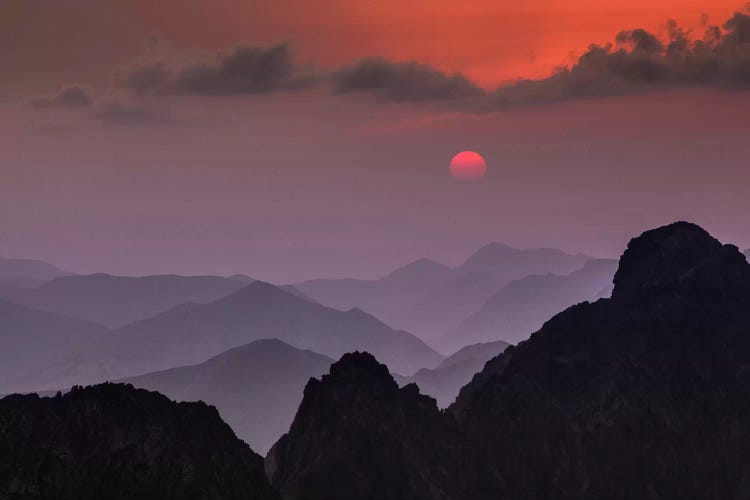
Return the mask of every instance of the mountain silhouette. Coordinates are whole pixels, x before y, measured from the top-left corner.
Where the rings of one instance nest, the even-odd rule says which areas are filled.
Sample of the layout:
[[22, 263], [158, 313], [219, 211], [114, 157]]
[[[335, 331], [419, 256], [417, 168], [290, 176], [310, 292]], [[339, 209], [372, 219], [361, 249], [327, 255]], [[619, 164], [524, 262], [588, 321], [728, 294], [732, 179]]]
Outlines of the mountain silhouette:
[[750, 249], [748, 249], [744, 251], [744, 254], [747, 260], [750, 261]]
[[51, 264], [40, 260], [22, 259], [0, 258], [0, 285], [8, 286], [29, 287], [38, 286], [45, 282], [55, 278], [72, 274], [62, 270]]
[[67, 317], [59, 314], [49, 313], [24, 306], [0, 299], [0, 373], [0, 393], [9, 391], [24, 384], [29, 367], [43, 366], [56, 360], [62, 352], [71, 350], [71, 346], [84, 346], [96, 341], [106, 332], [106, 328], [98, 324]]
[[512, 282], [490, 297], [478, 311], [466, 319], [450, 332], [441, 344], [456, 347], [467, 343], [492, 341], [499, 339], [513, 343], [526, 339], [533, 332], [539, 329], [545, 321], [561, 310], [580, 302], [594, 299], [611, 284], [617, 267], [617, 261], [606, 259], [591, 259], [580, 269], [568, 275], [532, 275]]
[[418, 387], [412, 383], [400, 389], [385, 367], [369, 354], [356, 352], [344, 355], [320, 380], [313, 379], [307, 384], [302, 402], [289, 432], [278, 441], [266, 457], [266, 473], [284, 499], [379, 500], [438, 498], [456, 498], [431, 477], [444, 475], [445, 463], [450, 463], [452, 450], [449, 438], [455, 434], [452, 419], [438, 410], [433, 399], [419, 394]]
[[289, 433], [278, 442], [266, 458], [266, 469], [285, 499], [375, 498], [371, 491], [384, 492], [382, 498], [457, 499], [652, 499], [750, 498], [750, 374], [750, 265], [735, 246], [722, 244], [697, 225], [681, 222], [651, 230], [632, 240], [619, 262], [611, 298], [578, 304], [553, 317], [528, 340], [510, 348], [486, 364], [444, 414], [439, 412], [434, 402], [410, 389], [394, 390], [384, 367], [374, 382], [372, 363], [360, 355], [356, 364], [349, 358], [332, 367], [330, 376], [310, 382]]
[[60, 277], [33, 289], [21, 290], [3, 298], [46, 311], [55, 312], [105, 325], [109, 327], [119, 327], [131, 322], [149, 317], [186, 302], [210, 302], [238, 290], [247, 285], [242, 280], [211, 276], [192, 276], [160, 275], [141, 277], [127, 277], [104, 274], [92, 274]]
[[502, 341], [496, 342], [475, 344], [466, 346], [447, 358], [437, 367], [432, 369], [424, 368], [409, 377], [394, 375], [395, 380], [401, 385], [405, 385], [409, 383], [416, 383], [422, 393], [435, 398], [439, 406], [443, 408], [451, 404], [458, 395], [460, 389], [469, 382], [476, 373], [480, 371], [488, 361], [504, 351], [510, 345]]
[[157, 391], [177, 401], [202, 401], [217, 407], [222, 417], [233, 429], [239, 437], [260, 453], [266, 453], [273, 444], [290, 426], [300, 402], [305, 385], [311, 377], [318, 377], [326, 373], [333, 360], [325, 356], [309, 351], [297, 349], [277, 339], [256, 341], [246, 345], [232, 349], [198, 365], [175, 368], [131, 378], [121, 381], [137, 387]]
[[211, 499], [222, 500], [273, 500], [278, 498], [264, 476], [262, 458], [236, 437], [213, 408], [202, 403], [174, 403], [162, 395], [119, 384], [106, 384], [83, 389], [76, 388], [64, 396], [41, 398], [36, 395], [13, 395], [0, 401], [0, 498], [17, 499], [96, 500], [164, 499], [175, 500]]

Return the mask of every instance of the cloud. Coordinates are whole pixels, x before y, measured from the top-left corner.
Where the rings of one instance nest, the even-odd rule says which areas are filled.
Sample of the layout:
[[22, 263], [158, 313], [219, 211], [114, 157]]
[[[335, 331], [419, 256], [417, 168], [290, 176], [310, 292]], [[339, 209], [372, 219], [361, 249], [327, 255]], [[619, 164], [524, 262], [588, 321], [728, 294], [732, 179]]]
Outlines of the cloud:
[[264, 94], [278, 91], [303, 89], [315, 84], [316, 78], [310, 69], [299, 66], [294, 62], [291, 50], [287, 43], [265, 47], [259, 46], [240, 46], [228, 53], [217, 56], [215, 61], [197, 63], [180, 69], [174, 68], [164, 62], [153, 62], [131, 67], [119, 80], [136, 95], [157, 94], [180, 94], [214, 96], [249, 94]]
[[164, 125], [174, 123], [174, 114], [172, 108], [166, 105], [160, 105], [156, 106], [152, 104], [142, 103], [128, 103], [114, 100], [103, 104], [93, 116], [107, 125], [120, 126], [131, 126]]
[[52, 96], [42, 97], [33, 100], [32, 105], [37, 108], [41, 109], [52, 108], [58, 108], [75, 109], [87, 107], [92, 104], [93, 100], [87, 91], [83, 88], [79, 86], [71, 86], [61, 90], [56, 94]]
[[389, 61], [382, 58], [367, 58], [337, 71], [332, 75], [334, 92], [339, 94], [368, 91], [373, 92], [388, 100], [399, 101], [417, 101], [462, 99], [480, 96], [484, 93], [481, 88], [460, 74], [449, 75], [430, 66], [413, 62], [402, 63]]
[[620, 95], [648, 90], [685, 87], [750, 88], [750, 14], [736, 13], [722, 27], [708, 25], [701, 38], [693, 39], [673, 21], [668, 22], [669, 37], [664, 43], [655, 35], [643, 29], [621, 32], [616, 36], [615, 44], [591, 45], [573, 66], [560, 69], [548, 78], [537, 80], [522, 80], [498, 89], [491, 94], [490, 105], [500, 107], [556, 101], [575, 98]]

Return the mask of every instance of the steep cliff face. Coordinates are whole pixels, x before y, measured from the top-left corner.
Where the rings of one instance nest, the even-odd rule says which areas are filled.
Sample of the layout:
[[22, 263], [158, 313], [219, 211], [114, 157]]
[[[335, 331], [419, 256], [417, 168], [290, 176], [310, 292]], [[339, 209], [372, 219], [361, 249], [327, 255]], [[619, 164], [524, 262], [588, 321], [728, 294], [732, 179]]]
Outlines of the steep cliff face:
[[78, 388], [63, 396], [49, 398], [15, 395], [0, 400], [0, 499], [91, 500], [98, 499], [215, 499], [272, 500], [277, 498], [264, 476], [262, 458], [236, 437], [214, 408], [201, 403], [174, 403], [162, 395], [120, 384], [105, 384], [82, 389]]
[[[325, 440], [343, 451], [374, 435], [381, 436], [368, 448], [368, 468], [374, 472], [398, 462], [406, 471], [395, 479], [398, 490], [410, 492], [398, 498], [437, 499], [430, 487], [438, 486], [444, 498], [481, 500], [500, 499], [689, 499], [750, 498], [750, 266], [736, 247], [721, 244], [697, 225], [678, 223], [647, 232], [631, 241], [620, 262], [612, 298], [577, 305], [555, 316], [527, 341], [510, 348], [493, 360], [467, 385], [445, 415], [430, 410], [416, 417], [395, 399], [374, 399], [355, 372], [335, 385], [351, 384], [350, 390], [338, 393], [336, 408], [361, 408], [357, 427], [326, 426]], [[327, 454], [305, 454], [306, 444], [328, 420], [307, 394], [290, 434], [279, 445], [287, 450], [298, 450], [291, 461], [282, 457], [275, 481], [286, 498], [347, 498], [353, 482], [359, 490], [376, 490], [381, 481], [378, 474], [360, 475], [357, 469], [328, 461]], [[318, 483], [321, 493], [316, 497], [295, 496], [285, 487], [298, 481], [311, 468], [341, 479]], [[411, 450], [425, 442], [432, 461], [429, 475], [411, 461], [397, 462], [395, 450]], [[395, 415], [395, 425], [409, 432], [373, 434], [384, 413]], [[311, 393], [332, 387], [325, 379], [308, 388]], [[427, 476], [427, 486], [410, 479]], [[337, 417], [346, 422], [348, 410]]]
[[385, 367], [367, 353], [354, 353], [343, 356], [321, 380], [312, 379], [305, 389], [304, 398], [290, 431], [273, 448], [266, 459], [266, 469], [273, 484], [279, 488], [284, 498], [299, 500], [402, 500], [419, 498], [442, 499], [454, 498], [455, 478], [449, 478], [445, 465], [458, 455], [451, 453], [452, 440], [434, 437], [455, 435], [451, 420], [439, 412], [434, 399], [419, 394], [416, 386], [412, 384], [400, 389]]

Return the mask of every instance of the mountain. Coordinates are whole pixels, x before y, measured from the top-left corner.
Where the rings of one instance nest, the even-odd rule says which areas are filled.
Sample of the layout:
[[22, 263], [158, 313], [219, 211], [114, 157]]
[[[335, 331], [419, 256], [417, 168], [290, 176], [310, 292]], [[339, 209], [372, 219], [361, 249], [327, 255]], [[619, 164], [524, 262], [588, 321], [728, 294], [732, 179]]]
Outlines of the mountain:
[[224, 296], [247, 285], [242, 281], [223, 277], [162, 275], [141, 277], [127, 277], [104, 274], [62, 276], [33, 289], [19, 290], [3, 298], [42, 310], [59, 313], [99, 323], [111, 327], [119, 327], [131, 322], [149, 317], [186, 302], [208, 302]]
[[275, 338], [301, 349], [306, 349], [336, 358], [347, 352], [363, 348], [375, 353], [397, 371], [411, 373], [421, 368], [437, 366], [443, 357], [410, 333], [394, 330], [370, 315], [356, 309], [344, 312], [307, 301], [276, 286], [257, 281], [229, 295], [208, 304], [186, 303], [148, 319], [135, 322], [111, 332], [69, 361], [62, 360], [28, 375], [24, 386], [32, 390], [58, 389], [74, 385], [111, 380], [200, 363], [227, 350], [261, 339]]
[[313, 352], [297, 349], [278, 340], [259, 340], [223, 353], [201, 364], [172, 369], [131, 378], [121, 381], [137, 387], [158, 391], [172, 399], [180, 401], [203, 401], [216, 407], [224, 420], [228, 423], [239, 437], [260, 453], [266, 453], [273, 443], [289, 428], [301, 400], [305, 385], [311, 377], [318, 377], [326, 373], [333, 360]]
[[414, 383], [400, 389], [385, 367], [367, 353], [345, 354], [320, 380], [313, 379], [307, 384], [302, 402], [289, 432], [276, 443], [266, 458], [266, 474], [284, 499], [327, 500], [388, 500], [434, 498], [456, 498], [453, 491], [444, 491], [434, 478], [445, 474], [444, 463], [449, 463], [452, 450], [450, 439], [435, 439], [435, 435], [449, 437], [455, 434], [450, 416], [439, 411], [430, 397], [420, 395]]
[[748, 249], [744, 251], [744, 254], [747, 260], [750, 261], [750, 249]]
[[488, 361], [504, 351], [510, 344], [500, 341], [489, 343], [483, 343], [466, 346], [444, 360], [438, 367], [431, 369], [423, 368], [410, 377], [405, 377], [394, 375], [394, 379], [402, 386], [411, 383], [416, 383], [421, 392], [436, 399], [439, 407], [445, 408], [454, 401], [462, 387], [471, 381], [472, 377], [481, 370]]
[[554, 249], [543, 248], [531, 249], [519, 249], [503, 244], [493, 242], [481, 248], [467, 259], [458, 269], [461, 273], [472, 272], [484, 272], [489, 273], [506, 283], [529, 275], [543, 273], [568, 274], [582, 267], [591, 257], [580, 253], [573, 255]]
[[39, 285], [55, 278], [71, 274], [43, 261], [26, 259], [20, 259], [0, 258], [0, 285], [8, 286], [30, 287]]
[[372, 491], [386, 491], [382, 498], [559, 500], [615, 498], [623, 500], [662, 499], [750, 498], [750, 282], [750, 265], [735, 246], [722, 244], [697, 225], [680, 222], [644, 233], [631, 241], [619, 262], [611, 298], [573, 306], [552, 318], [528, 340], [505, 350], [472, 379], [444, 414], [428, 398], [393, 388], [389, 374], [382, 370], [374, 382], [372, 363], [361, 355], [356, 363], [342, 359], [345, 370], [333, 365], [330, 377], [311, 381], [289, 433], [276, 444], [266, 459], [266, 469], [285, 500], [374, 498]]
[[470, 342], [483, 342], [501, 339], [514, 343], [523, 340], [542, 326], [544, 322], [563, 309], [582, 301], [596, 299], [612, 282], [617, 266], [617, 261], [606, 259], [591, 259], [580, 269], [568, 275], [561, 276], [552, 274], [528, 276], [510, 283], [488, 299], [478, 311], [463, 321], [447, 335], [441, 345], [456, 346]]
[[0, 299], [0, 391], [6, 390], [13, 386], [22, 382], [23, 375], [30, 366], [42, 366], [58, 358], [61, 352], [67, 351], [73, 346], [83, 346], [95, 341], [107, 332], [103, 326], [53, 313], [33, 309]]
[[590, 257], [581, 254], [571, 255], [554, 249], [535, 249], [521, 250], [497, 243], [492, 243], [481, 248], [458, 267], [452, 268], [428, 259], [420, 259], [397, 270], [378, 280], [314, 280], [296, 284], [301, 291], [323, 304], [340, 309], [358, 307], [371, 313], [394, 327], [413, 332], [429, 342], [439, 341], [442, 335], [471, 314], [494, 293], [511, 281], [532, 274], [548, 273], [567, 274], [581, 268]]
[[236, 437], [214, 409], [202, 403], [175, 403], [160, 394], [136, 389], [126, 385], [106, 384], [83, 389], [76, 388], [64, 396], [41, 398], [37, 395], [9, 396], [0, 401], [0, 491], [0, 499], [112, 500], [153, 499], [275, 500], [279, 497], [271, 488], [264, 475], [262, 458]]

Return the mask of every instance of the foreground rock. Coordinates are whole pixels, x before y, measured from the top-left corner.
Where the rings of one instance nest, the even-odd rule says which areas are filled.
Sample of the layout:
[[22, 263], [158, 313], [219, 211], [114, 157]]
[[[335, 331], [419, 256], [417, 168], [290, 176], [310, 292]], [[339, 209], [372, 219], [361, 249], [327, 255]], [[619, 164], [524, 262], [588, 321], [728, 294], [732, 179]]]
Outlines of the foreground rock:
[[387, 492], [379, 498], [481, 500], [566, 499], [750, 499], [750, 266], [735, 246], [723, 245], [694, 224], [678, 223], [648, 232], [632, 241], [620, 262], [612, 298], [577, 305], [554, 317], [527, 341], [509, 349], [486, 365], [444, 414], [425, 398], [390, 388], [386, 372], [373, 381], [371, 362], [343, 359], [323, 380], [311, 382], [292, 428], [267, 458], [267, 465], [284, 498], [296, 500], [376, 498], [376, 492]]
[[174, 403], [162, 395], [120, 384], [105, 384], [82, 389], [78, 388], [63, 396], [48, 398], [14, 395], [0, 400], [0, 499], [98, 500], [153, 499], [271, 500], [277, 498], [264, 477], [262, 459], [236, 437], [214, 409], [202, 403]]

